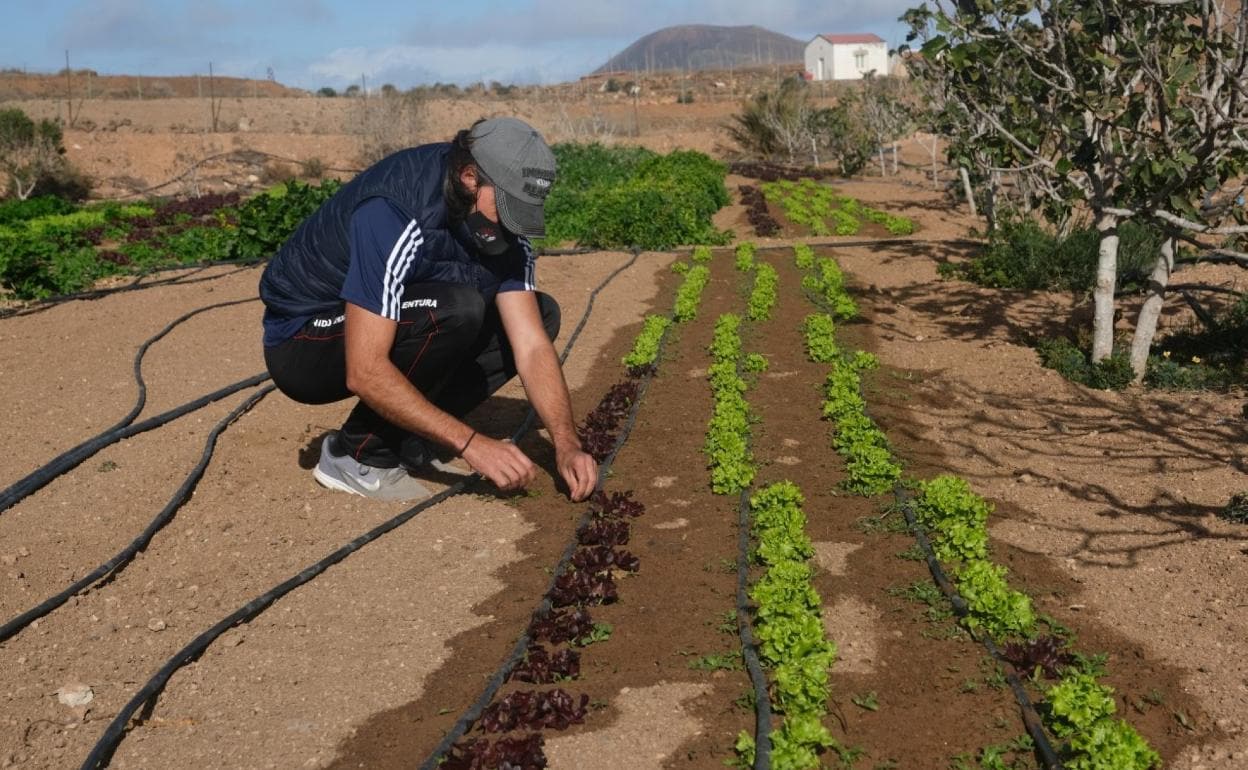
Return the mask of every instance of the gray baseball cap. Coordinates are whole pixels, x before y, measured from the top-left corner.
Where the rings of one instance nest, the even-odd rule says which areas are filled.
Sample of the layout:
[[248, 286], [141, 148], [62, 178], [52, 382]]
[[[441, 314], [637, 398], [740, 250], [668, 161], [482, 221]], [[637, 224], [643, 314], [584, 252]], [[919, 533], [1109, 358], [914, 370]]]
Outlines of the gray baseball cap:
[[551, 150], [541, 136], [532, 126], [516, 118], [500, 117], [479, 122], [471, 131], [473, 159], [495, 186], [497, 205], [501, 224], [512, 233], [528, 237], [541, 237], [545, 235], [544, 202], [556, 177], [556, 160]]

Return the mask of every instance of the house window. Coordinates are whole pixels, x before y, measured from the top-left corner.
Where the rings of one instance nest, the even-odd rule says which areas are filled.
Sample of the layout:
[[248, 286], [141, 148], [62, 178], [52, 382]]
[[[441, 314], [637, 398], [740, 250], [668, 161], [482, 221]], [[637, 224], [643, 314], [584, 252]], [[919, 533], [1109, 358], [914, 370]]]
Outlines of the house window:
[[856, 68], [860, 71], [867, 69], [867, 50], [861, 49], [854, 53], [854, 59]]

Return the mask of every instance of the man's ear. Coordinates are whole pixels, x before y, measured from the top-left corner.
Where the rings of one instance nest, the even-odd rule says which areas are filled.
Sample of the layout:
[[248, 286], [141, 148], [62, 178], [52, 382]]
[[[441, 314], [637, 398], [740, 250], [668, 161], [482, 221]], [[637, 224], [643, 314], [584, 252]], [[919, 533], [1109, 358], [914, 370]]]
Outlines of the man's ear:
[[459, 180], [464, 190], [471, 194], [476, 194], [479, 181], [478, 173], [476, 167], [471, 164], [466, 164], [459, 172]]

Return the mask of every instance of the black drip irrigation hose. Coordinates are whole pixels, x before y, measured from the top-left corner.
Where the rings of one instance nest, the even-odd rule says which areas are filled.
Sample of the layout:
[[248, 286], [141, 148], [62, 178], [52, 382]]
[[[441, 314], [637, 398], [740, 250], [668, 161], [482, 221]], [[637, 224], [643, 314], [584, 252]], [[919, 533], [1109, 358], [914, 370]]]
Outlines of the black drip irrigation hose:
[[165, 424], [179, 417], [230, 395], [235, 392], [262, 383], [270, 378], [266, 373], [254, 375], [136, 424], [131, 423], [142, 410], [146, 401], [146, 386], [141, 373], [142, 360], [150, 346], [168, 334], [173, 328], [197, 314], [210, 310], [255, 301], [254, 297], [209, 305], [187, 313], [173, 321], [142, 344], [136, 353], [133, 366], [138, 392], [135, 405], [120, 421], [102, 432], [57, 456], [43, 466], [6, 488], [0, 491], [0, 511], [1, 513], [106, 447], [121, 440]]
[[219, 435], [232, 423], [277, 387], [271, 384], [252, 394], [217, 424], [208, 435], [199, 461], [166, 505], [143, 531], [123, 550], [63, 591], [0, 626], [0, 643], [3, 643], [35, 621], [49, 614], [80, 592], [100, 581], [110, 580], [122, 571], [138, 553], [145, 549], [157, 532], [172, 520], [176, 512], [189, 498], [205, 471], [212, 457]]
[[122, 440], [161, 426], [182, 416], [246, 388], [258, 385], [270, 379], [268, 373], [259, 373], [212, 392], [192, 401], [137, 423], [100, 434], [59, 455], [42, 467], [0, 492], [0, 513], [44, 486], [60, 475], [75, 467], [104, 448]]
[[[132, 282], [124, 286], [86, 291], [53, 296], [22, 307], [0, 310], [0, 320], [39, 313], [69, 302], [101, 299], [116, 294], [163, 286], [178, 286], [220, 279], [249, 269], [263, 261], [253, 258], [203, 262], [145, 270], [136, 274]], [[192, 278], [188, 276], [218, 266], [233, 266], [237, 269], [215, 275]], [[191, 270], [189, 274], [142, 283], [147, 276], [182, 270]]]
[[749, 562], [750, 528], [750, 510], [748, 490], [742, 490], [739, 497], [739, 521], [736, 598], [738, 631], [742, 642], [742, 655], [754, 690], [756, 719], [754, 770], [766, 770], [770, 769], [771, 733], [771, 717], [768, 685], [758, 654], [751, 623], [752, 613], [748, 600], [747, 589]]
[[[1019, 706], [1025, 727], [1033, 741], [1045, 770], [1062, 770], [1062, 764], [1044, 729], [1042, 722], [1021, 681], [991, 637], [984, 635], [977, 638], [1004, 672], [1008, 683]], [[965, 617], [969, 611], [967, 603], [950, 581], [934, 552], [926, 532], [918, 523], [915, 517], [910, 497], [902, 487], [896, 487], [894, 492], [908, 524], [924, 554], [928, 566], [934, 580], [942, 592], [950, 601], [958, 618]], [[975, 640], [977, 635], [968, 630], [968, 634]]]
[[843, 240], [809, 241], [798, 241], [794, 243], [778, 244], [756, 244], [756, 251], [783, 250], [791, 250], [794, 245], [802, 244], [815, 248], [841, 247], [898, 246], [904, 245], [926, 247], [941, 245], [974, 246], [984, 246], [986, 242], [960, 238], [930, 240], [899, 238], [887, 238], [883, 239], [861, 239], [849, 241]]
[[[282, 597], [310, 581], [363, 547], [406, 523], [420, 513], [462, 492], [481, 478], [480, 473], [474, 473], [445, 490], [425, 500], [345, 544], [321, 560], [247, 603], [199, 635], [166, 662], [157, 672], [116, 715], [81, 766], [82, 770], [95, 770], [106, 767], [123, 739], [132, 715], [159, 695], [175, 672], [186, 664], [199, 658], [215, 640], [232, 628], [255, 618]], [[630, 260], [607, 276], [591, 293], [582, 319], [570, 336], [559, 358], [564, 362], [586, 324], [597, 296], [616, 276], [635, 263], [640, 253], [635, 249]], [[534, 413], [531, 406], [519, 429], [513, 433], [511, 439], [516, 442], [534, 421]]]

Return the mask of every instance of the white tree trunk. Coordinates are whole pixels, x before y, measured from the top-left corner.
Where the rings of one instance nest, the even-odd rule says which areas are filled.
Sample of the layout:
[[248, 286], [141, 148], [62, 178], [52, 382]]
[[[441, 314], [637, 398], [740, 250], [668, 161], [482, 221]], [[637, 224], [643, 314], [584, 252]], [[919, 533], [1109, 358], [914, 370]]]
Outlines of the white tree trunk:
[[1147, 297], [1141, 309], [1134, 333], [1130, 355], [1135, 384], [1141, 383], [1145, 375], [1148, 355], [1154, 338], [1161, 311], [1163, 307], [1166, 289], [1174, 268], [1174, 239], [1166, 239], [1163, 243], [1149, 280]]
[[892, 147], [892, 171], [893, 175], [897, 175], [899, 170], [898, 165], [898, 143], [894, 140]]
[[978, 218], [978, 213], [973, 190], [967, 169], [960, 166], [959, 171], [963, 186], [965, 197], [973, 218]]
[[885, 151], [882, 142], [878, 147], [878, 158], [881, 169], [881, 174], [883, 178], [888, 176], [885, 157]]
[[1092, 357], [1093, 363], [1098, 362], [1110, 356], [1113, 348], [1116, 274], [1117, 253], [1119, 244], [1118, 225], [1118, 216], [1102, 212], [1097, 218], [1096, 227], [1099, 237], [1099, 249], [1094, 291], [1094, 307]]
[[930, 152], [933, 190], [939, 190], [939, 169], [937, 161], [939, 145], [939, 138], [934, 133], [932, 136], [932, 143]]

